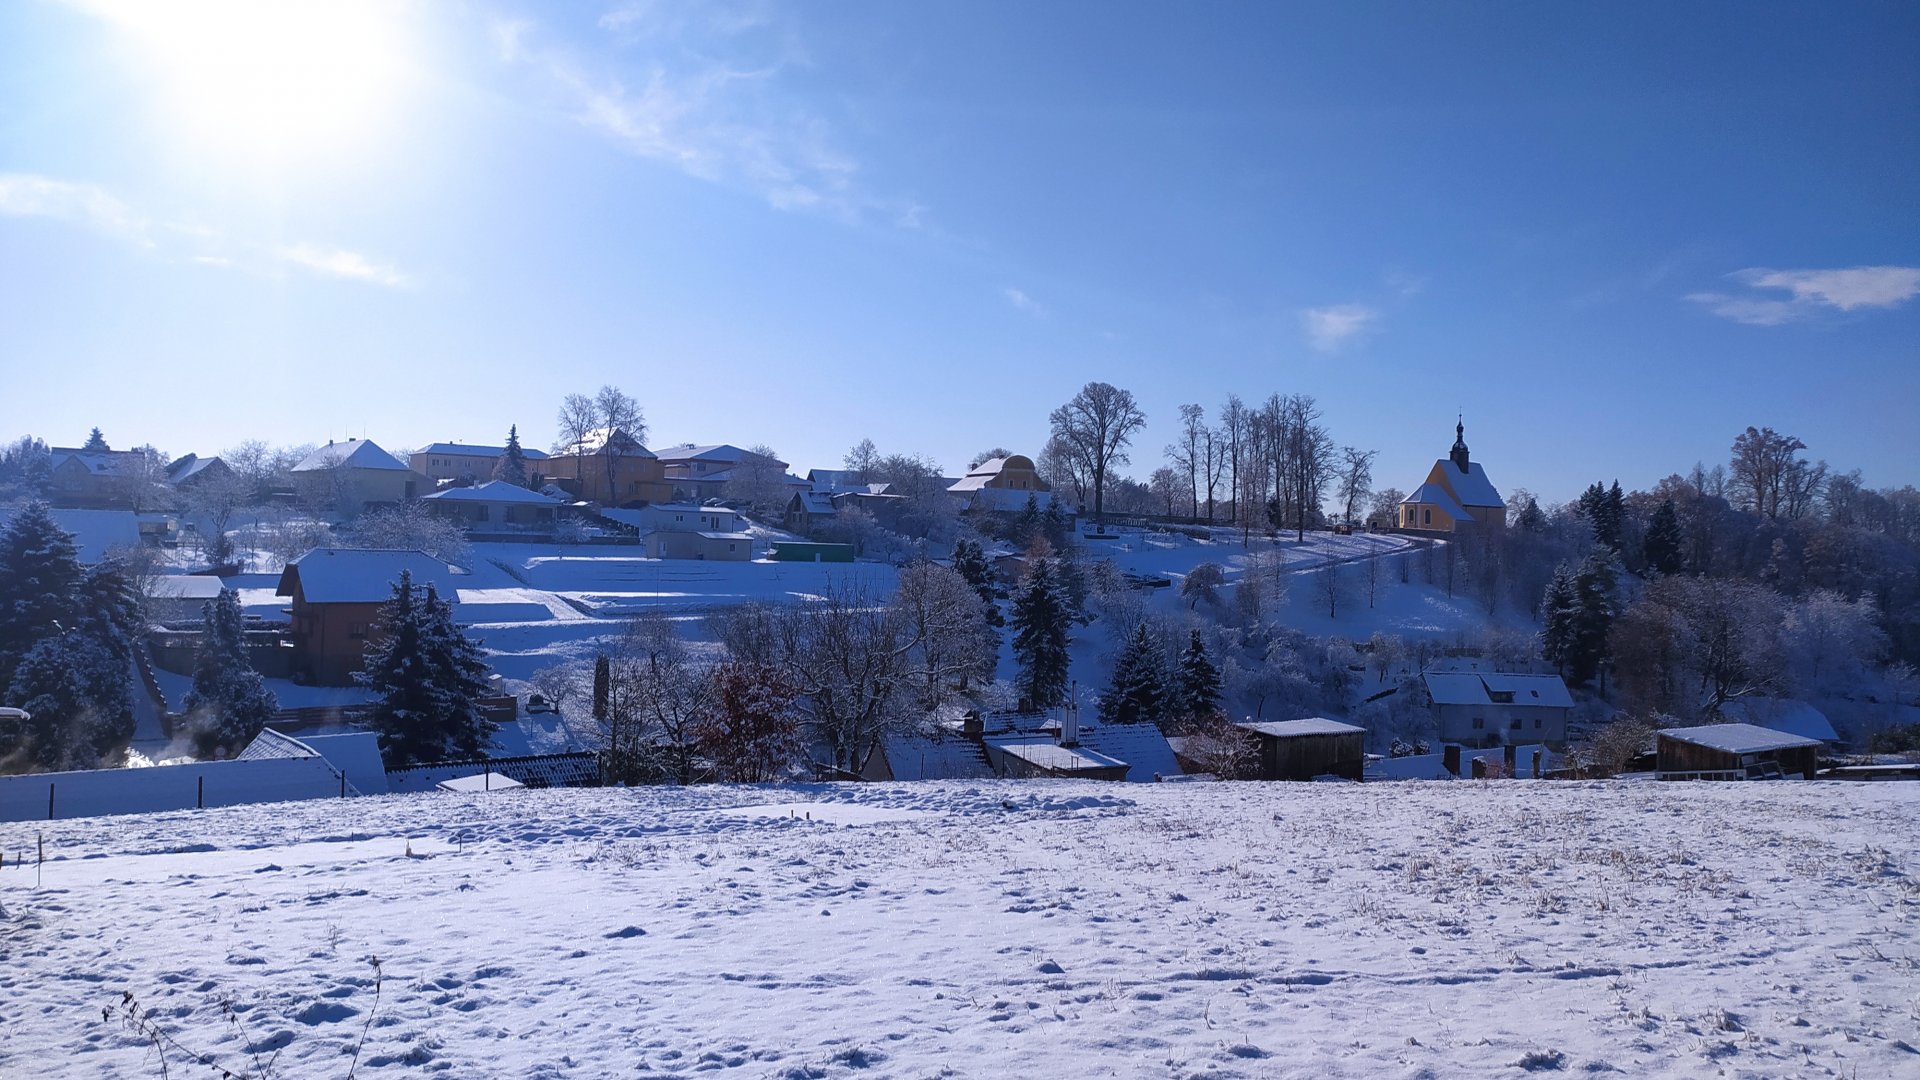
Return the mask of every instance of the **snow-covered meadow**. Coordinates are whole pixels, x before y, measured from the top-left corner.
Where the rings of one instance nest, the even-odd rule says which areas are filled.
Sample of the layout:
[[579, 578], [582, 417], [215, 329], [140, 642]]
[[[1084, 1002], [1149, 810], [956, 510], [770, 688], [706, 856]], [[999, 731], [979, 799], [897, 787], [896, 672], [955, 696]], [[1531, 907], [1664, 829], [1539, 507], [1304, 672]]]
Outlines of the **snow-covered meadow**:
[[[1551, 1070], [1641, 1075], [1894, 1077], [1920, 1065], [1920, 870], [1911, 841], [1920, 822], [1920, 788], [1911, 785], [1563, 783], [1110, 785], [1030, 782], [521, 792], [289, 804], [0, 828], [0, 1076], [159, 1076], [154, 1047], [102, 1012], [131, 992], [163, 1033], [239, 1072], [269, 1062], [281, 1076], [341, 1075], [364, 1030], [360, 1075], [641, 1076], [711, 1073], [757, 1077], [1097, 1076], [1182, 1077], [1519, 1075]], [[13, 864], [44, 830], [49, 853], [43, 869]], [[197, 1075], [171, 1050], [172, 1075]]]

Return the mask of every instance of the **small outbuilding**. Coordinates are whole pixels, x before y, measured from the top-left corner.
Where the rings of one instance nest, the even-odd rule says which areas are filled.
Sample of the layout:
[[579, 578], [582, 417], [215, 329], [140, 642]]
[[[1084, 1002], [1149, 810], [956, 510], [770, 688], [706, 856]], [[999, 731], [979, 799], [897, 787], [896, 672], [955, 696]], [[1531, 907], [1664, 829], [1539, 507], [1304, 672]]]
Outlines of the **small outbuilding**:
[[1365, 729], [1357, 726], [1318, 717], [1284, 721], [1239, 723], [1235, 726], [1254, 734], [1260, 741], [1261, 780], [1307, 781], [1322, 776], [1335, 776], [1356, 781], [1362, 780], [1365, 763], [1364, 744]]
[[1741, 780], [1798, 777], [1811, 779], [1815, 776], [1817, 754], [1821, 744], [1818, 740], [1742, 723], [1732, 723], [1660, 730], [1657, 745], [1657, 778], [1661, 780]]

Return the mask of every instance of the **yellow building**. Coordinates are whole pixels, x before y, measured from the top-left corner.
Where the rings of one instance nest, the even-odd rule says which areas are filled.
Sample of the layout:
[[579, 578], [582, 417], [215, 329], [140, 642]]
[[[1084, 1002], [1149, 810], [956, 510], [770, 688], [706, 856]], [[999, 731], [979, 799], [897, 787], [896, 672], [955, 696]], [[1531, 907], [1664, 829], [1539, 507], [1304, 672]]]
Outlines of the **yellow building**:
[[1398, 527], [1411, 530], [1451, 533], [1463, 527], [1476, 526], [1505, 527], [1506, 505], [1479, 464], [1470, 462], [1462, 421], [1456, 427], [1456, 440], [1447, 458], [1437, 460], [1423, 484], [1399, 504]]
[[672, 501], [672, 486], [658, 457], [623, 430], [594, 431], [573, 445], [561, 448], [543, 462], [529, 462], [536, 488], [552, 481], [577, 498], [615, 507]]

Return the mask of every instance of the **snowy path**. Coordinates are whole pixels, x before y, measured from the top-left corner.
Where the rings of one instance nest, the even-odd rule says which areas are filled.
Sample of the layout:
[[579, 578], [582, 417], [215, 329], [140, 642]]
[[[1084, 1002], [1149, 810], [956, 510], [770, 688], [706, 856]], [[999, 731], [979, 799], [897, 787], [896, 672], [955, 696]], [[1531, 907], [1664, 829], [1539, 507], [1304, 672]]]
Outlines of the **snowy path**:
[[[384, 965], [380, 1002], [360, 1067], [362, 1075], [667, 1076], [709, 1072], [752, 1077], [1099, 1076], [1182, 1077], [1526, 1075], [1527, 1067], [1644, 1075], [1893, 1076], [1920, 1061], [1920, 885], [1909, 840], [1920, 821], [1920, 785], [1504, 783], [1366, 786], [1002, 784], [608, 791], [402, 797], [57, 823], [41, 890], [28, 867], [0, 873], [0, 1075], [135, 1077], [157, 1073], [149, 1051], [98, 1012], [130, 989], [179, 1040], [244, 1065], [217, 1003], [229, 996], [251, 1036], [279, 1047], [287, 1075], [337, 1075], [372, 1006], [370, 955]], [[0, 828], [0, 849], [29, 847], [38, 828]]]

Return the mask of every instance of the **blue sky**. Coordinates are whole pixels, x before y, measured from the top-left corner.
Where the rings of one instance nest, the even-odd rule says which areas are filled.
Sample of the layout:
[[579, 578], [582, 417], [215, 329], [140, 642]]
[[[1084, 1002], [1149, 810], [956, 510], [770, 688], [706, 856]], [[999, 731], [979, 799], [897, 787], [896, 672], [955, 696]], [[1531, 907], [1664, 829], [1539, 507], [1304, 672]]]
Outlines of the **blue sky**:
[[513, 422], [533, 445], [550, 442], [560, 396], [615, 382], [643, 402], [653, 442], [767, 442], [800, 469], [833, 466], [860, 437], [958, 469], [991, 445], [1037, 451], [1051, 409], [1094, 378], [1131, 388], [1149, 415], [1131, 472], [1157, 466], [1181, 403], [1304, 392], [1317, 396], [1338, 442], [1379, 450], [1377, 484], [1411, 488], [1451, 441], [1456, 408], [1496, 484], [1564, 500], [1598, 477], [1639, 488], [1726, 450], [1747, 423], [1798, 433], [1816, 455], [1877, 485], [1920, 483], [1913, 431], [1920, 381], [1920, 8], [1910, 4], [1234, 4], [992, 3], [291, 5], [35, 1], [0, 7], [0, 432], [75, 444], [97, 423], [113, 442], [209, 453], [249, 437], [294, 444], [364, 434], [389, 447], [499, 439]]

